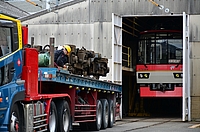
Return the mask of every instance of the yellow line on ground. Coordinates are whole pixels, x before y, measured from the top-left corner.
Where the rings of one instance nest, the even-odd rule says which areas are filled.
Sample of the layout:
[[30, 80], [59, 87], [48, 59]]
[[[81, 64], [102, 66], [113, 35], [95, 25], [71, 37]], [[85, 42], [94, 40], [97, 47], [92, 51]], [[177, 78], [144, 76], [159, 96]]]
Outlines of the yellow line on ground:
[[200, 127], [200, 124], [195, 124], [197, 125], [194, 125], [188, 128], [196, 128]]

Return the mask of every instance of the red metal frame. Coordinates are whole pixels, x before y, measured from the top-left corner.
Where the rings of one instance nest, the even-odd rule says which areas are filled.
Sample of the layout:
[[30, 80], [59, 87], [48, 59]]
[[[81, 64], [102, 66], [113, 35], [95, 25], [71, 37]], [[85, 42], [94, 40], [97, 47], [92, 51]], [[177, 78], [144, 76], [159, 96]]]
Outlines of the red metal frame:
[[26, 48], [24, 52], [25, 56], [24, 54], [24, 64], [22, 74], [22, 79], [25, 80], [26, 80], [25, 85], [26, 98], [31, 98], [35, 96], [38, 96], [38, 53], [36, 49], [30, 48]]
[[[75, 106], [76, 108], [74, 112], [75, 113], [74, 117], [74, 121], [77, 122], [92, 122], [96, 120], [96, 105], [97, 95], [97, 91], [87, 90], [89, 91], [83, 91], [78, 94], [76, 94], [75, 99], [76, 97], [75, 102]], [[78, 98], [79, 96], [84, 99], [87, 100], [88, 104], [89, 105], [85, 104], [84, 105], [79, 103], [78, 100]]]
[[23, 36], [22, 40], [24, 45], [28, 44], [28, 27], [26, 26], [22, 26], [22, 36]]
[[[75, 88], [69, 89], [69, 88], [64, 91], [62, 92], [58, 91], [61, 89], [57, 89], [59, 90], [53, 94], [40, 94], [38, 91], [38, 52], [36, 49], [32, 48], [26, 48], [24, 52], [25, 56], [24, 60], [24, 64], [22, 74], [22, 79], [25, 80], [26, 80], [25, 85], [25, 90], [26, 96], [25, 101], [43, 100], [46, 102], [45, 110], [47, 114], [47, 116], [49, 116], [50, 104], [52, 99], [55, 98], [64, 98], [69, 101], [68, 102], [70, 106], [71, 110], [71, 114], [74, 115], [74, 103], [75, 101], [71, 99], [70, 95], [75, 95]], [[55, 93], [59, 93], [60, 94], [57, 94]], [[48, 118], [47, 121], [48, 123]], [[67, 92], [65, 91], [67, 90]], [[41, 90], [41, 87], [40, 88]]]

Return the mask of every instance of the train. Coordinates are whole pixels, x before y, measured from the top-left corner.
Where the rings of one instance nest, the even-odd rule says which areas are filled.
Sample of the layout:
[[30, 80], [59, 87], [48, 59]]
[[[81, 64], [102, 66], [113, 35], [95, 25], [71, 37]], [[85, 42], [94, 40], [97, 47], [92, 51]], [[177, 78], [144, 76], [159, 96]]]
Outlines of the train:
[[182, 91], [183, 83], [182, 85], [183, 73], [183, 39], [182, 32], [178, 30], [166, 30], [147, 30], [140, 33], [138, 44], [138, 48], [136, 70], [137, 85], [140, 97], [182, 97]]

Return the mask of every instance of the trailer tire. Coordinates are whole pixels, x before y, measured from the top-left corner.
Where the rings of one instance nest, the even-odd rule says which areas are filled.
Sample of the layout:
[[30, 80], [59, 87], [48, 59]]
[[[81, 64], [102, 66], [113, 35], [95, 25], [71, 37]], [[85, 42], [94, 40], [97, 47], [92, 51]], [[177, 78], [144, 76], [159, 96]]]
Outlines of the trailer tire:
[[96, 120], [94, 125], [95, 129], [95, 130], [99, 131], [101, 129], [102, 121], [102, 104], [100, 100], [97, 100], [96, 111]]
[[101, 99], [102, 107], [102, 124], [101, 128], [104, 129], [106, 129], [108, 127], [109, 113], [109, 105], [107, 99]]
[[48, 132], [57, 132], [57, 126], [58, 122], [57, 119], [58, 121], [57, 116], [57, 111], [56, 106], [54, 102], [55, 101], [51, 101], [51, 104], [49, 114], [49, 121], [48, 128]]
[[58, 131], [61, 132], [69, 132], [70, 126], [70, 121], [71, 123], [70, 118], [71, 120], [70, 115], [70, 109], [67, 101], [63, 100], [58, 102], [57, 103], [58, 120]]
[[114, 113], [114, 105], [113, 100], [109, 100], [108, 104], [109, 102], [109, 113], [108, 126], [110, 128], [112, 128], [114, 123], [114, 116], [115, 118]]
[[23, 129], [24, 124], [23, 126], [23, 110], [19, 105], [15, 103], [12, 108], [11, 113], [10, 119], [9, 123], [10, 121], [9, 127], [9, 131], [12, 132], [21, 132], [25, 131]]

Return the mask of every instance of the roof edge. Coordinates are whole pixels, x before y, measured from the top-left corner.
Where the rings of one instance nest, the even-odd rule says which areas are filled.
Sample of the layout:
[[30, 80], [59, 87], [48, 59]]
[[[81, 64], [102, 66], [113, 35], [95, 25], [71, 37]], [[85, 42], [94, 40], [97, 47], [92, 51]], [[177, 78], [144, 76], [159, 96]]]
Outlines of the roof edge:
[[58, 5], [51, 7], [51, 9], [45, 9], [37, 12], [28, 16], [22, 17], [18, 19], [22, 21], [22, 22], [36, 17], [46, 14], [50, 12], [57, 11], [55, 10], [61, 9], [65, 7], [73, 5], [84, 1], [88, 1], [86, 0], [70, 0], [72, 1], [67, 1]]

